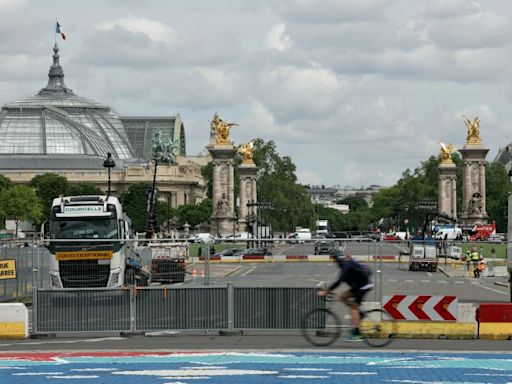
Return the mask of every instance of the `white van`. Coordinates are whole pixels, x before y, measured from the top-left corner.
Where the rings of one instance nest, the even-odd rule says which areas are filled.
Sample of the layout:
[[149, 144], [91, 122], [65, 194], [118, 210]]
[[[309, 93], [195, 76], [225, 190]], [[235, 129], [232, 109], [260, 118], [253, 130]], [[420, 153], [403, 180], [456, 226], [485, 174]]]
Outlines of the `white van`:
[[438, 231], [435, 235], [435, 239], [440, 240], [454, 240], [462, 236], [462, 229], [458, 227], [453, 227], [455, 228], [443, 228]]
[[303, 244], [306, 240], [310, 240], [312, 239], [312, 235], [310, 229], [306, 228], [300, 228], [288, 238], [293, 239]]

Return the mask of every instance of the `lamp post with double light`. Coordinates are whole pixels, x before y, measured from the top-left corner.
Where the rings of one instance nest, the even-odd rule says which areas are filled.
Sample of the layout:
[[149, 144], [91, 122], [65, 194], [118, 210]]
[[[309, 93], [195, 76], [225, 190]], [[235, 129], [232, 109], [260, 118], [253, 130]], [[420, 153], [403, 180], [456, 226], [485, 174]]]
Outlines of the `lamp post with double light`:
[[115, 162], [113, 158], [111, 152], [107, 153], [107, 157], [104, 162], [103, 165], [103, 167], [107, 168], [108, 172], [108, 185], [107, 196], [108, 198], [111, 194], [111, 169], [115, 167]]

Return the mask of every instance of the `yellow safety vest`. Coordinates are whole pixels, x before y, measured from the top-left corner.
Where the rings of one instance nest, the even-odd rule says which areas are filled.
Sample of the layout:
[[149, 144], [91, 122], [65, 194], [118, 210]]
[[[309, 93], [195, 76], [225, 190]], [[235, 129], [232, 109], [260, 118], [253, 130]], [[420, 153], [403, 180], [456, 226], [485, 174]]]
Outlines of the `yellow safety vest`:
[[473, 261], [477, 261], [481, 258], [480, 257], [478, 252], [472, 252], [471, 255], [471, 260]]

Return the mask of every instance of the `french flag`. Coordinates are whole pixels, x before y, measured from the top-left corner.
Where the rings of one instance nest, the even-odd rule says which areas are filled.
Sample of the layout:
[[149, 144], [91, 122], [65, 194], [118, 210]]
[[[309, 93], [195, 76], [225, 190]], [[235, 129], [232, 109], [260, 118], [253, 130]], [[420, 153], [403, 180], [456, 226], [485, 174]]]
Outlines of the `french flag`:
[[60, 34], [63, 40], [66, 40], [66, 36], [62, 29], [62, 28], [58, 21], [56, 24], [56, 33]]

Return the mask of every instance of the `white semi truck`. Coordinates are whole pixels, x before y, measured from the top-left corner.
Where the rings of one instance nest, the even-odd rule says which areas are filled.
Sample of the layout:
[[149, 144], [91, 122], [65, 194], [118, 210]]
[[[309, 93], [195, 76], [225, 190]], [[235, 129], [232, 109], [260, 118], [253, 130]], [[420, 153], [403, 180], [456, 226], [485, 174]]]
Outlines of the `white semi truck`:
[[48, 224], [45, 228], [43, 235], [46, 244], [51, 256], [50, 265], [50, 284], [52, 288], [117, 287], [128, 285], [147, 285], [150, 277], [144, 261], [133, 249], [133, 244], [128, 241], [130, 237], [130, 219], [124, 214], [119, 198], [112, 196], [69, 196], [54, 199]]

